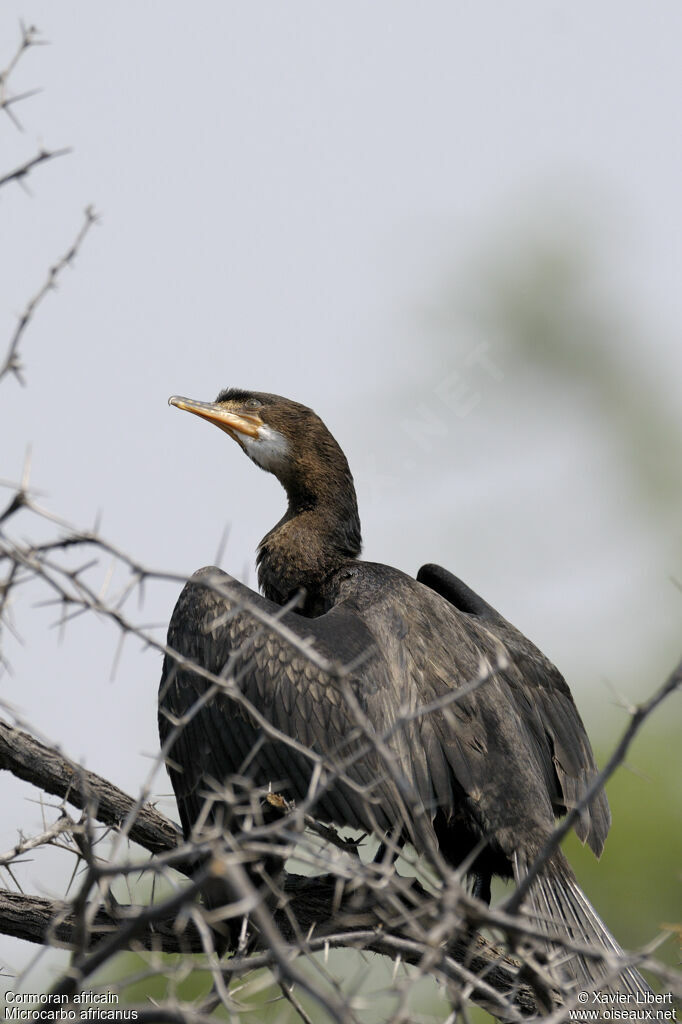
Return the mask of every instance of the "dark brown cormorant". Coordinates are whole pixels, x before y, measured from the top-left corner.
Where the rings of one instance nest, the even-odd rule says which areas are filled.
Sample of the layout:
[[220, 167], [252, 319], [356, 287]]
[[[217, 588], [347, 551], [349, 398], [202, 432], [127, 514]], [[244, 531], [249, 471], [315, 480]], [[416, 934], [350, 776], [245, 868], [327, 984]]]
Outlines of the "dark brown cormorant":
[[[453, 866], [467, 861], [476, 894], [489, 902], [491, 876], [522, 879], [552, 833], [555, 819], [580, 801], [596, 771], [590, 743], [566, 682], [544, 655], [495, 610], [443, 567], [426, 564], [415, 579], [394, 568], [360, 560], [361, 536], [353, 478], [342, 450], [313, 410], [277, 395], [228, 389], [210, 404], [173, 396], [169, 402], [222, 428], [258, 466], [274, 474], [287, 492], [287, 512], [260, 543], [257, 558], [261, 597], [217, 568], [200, 569], [187, 583], [175, 607], [168, 633], [168, 647], [214, 675], [235, 680], [243, 700], [219, 692], [192, 714], [169, 748], [168, 765], [186, 838], [196, 825], [223, 820], [234, 811], [220, 796], [221, 786], [248, 779], [261, 793], [269, 789], [307, 806], [317, 819], [411, 842], [420, 850], [436, 849]], [[556, 851], [531, 887], [528, 903], [540, 925], [615, 952], [619, 949], [583, 895], [561, 850]], [[166, 743], [173, 725], [205, 695], [209, 682], [166, 655], [160, 691], [160, 735]], [[576, 833], [600, 856], [611, 821], [606, 796], [600, 791], [576, 821]], [[571, 973], [582, 984], [605, 970], [576, 956]], [[631, 993], [648, 988], [635, 971], [625, 971], [618, 986]], [[341, 676], [333, 666], [352, 666]]]

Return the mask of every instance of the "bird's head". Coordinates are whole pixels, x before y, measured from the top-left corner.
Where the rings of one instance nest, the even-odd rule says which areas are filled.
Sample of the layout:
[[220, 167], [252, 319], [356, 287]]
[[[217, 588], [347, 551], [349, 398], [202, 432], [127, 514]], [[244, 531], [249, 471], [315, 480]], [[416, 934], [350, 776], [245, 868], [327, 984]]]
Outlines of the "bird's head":
[[322, 581], [349, 559], [357, 558], [361, 549], [361, 531], [353, 479], [344, 453], [319, 417], [308, 407], [273, 394], [230, 389], [221, 392], [212, 404], [175, 396], [168, 403], [213, 423], [227, 433], [258, 466], [276, 476], [286, 491], [288, 499], [288, 511], [260, 543], [258, 553], [258, 575], [261, 588], [266, 596], [281, 605], [302, 591], [307, 594], [306, 603], [301, 609], [305, 614], [318, 614], [325, 605], [321, 590]]
[[340, 491], [351, 491], [355, 501], [353, 482], [345, 455], [320, 418], [308, 407], [277, 395], [231, 388], [221, 392], [213, 403], [208, 403], [177, 396], [169, 398], [169, 404], [199, 416], [224, 430], [259, 467], [274, 474], [284, 486], [291, 502], [299, 508], [323, 502], [328, 499], [339, 501]]
[[[259, 467], [278, 476], [285, 472], [292, 457], [292, 417], [286, 415], [284, 405], [289, 411], [294, 404], [269, 394], [230, 389], [220, 392], [215, 402], [204, 402], [173, 395], [169, 400], [169, 404], [194, 414], [214, 424], [226, 432]], [[305, 407], [296, 405], [296, 409], [310, 413]]]

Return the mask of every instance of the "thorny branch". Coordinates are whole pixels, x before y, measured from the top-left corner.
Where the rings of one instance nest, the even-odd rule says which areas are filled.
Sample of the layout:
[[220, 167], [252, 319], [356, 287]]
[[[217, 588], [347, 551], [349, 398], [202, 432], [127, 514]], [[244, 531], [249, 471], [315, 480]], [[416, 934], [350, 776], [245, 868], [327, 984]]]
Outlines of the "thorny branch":
[[16, 127], [21, 131], [21, 125], [11, 109], [13, 105], [36, 94], [39, 90], [34, 90], [12, 95], [9, 88], [9, 84], [11, 76], [21, 59], [30, 48], [44, 44], [40, 37], [38, 29], [34, 26], [27, 27], [20, 23], [20, 40], [16, 50], [6, 67], [0, 73], [0, 110], [5, 112]]
[[[382, 871], [374, 868], [374, 887], [369, 888], [363, 874], [366, 867], [355, 861], [356, 877], [346, 880], [345, 891], [340, 894], [338, 873], [315, 878], [288, 875], [281, 889], [288, 902], [272, 916], [263, 918], [253, 948], [265, 951], [261, 964], [272, 964], [278, 945], [307, 934], [304, 944], [310, 952], [326, 944], [354, 946], [395, 955], [398, 948], [406, 963], [419, 963], [424, 948], [408, 936], [410, 931], [440, 922], [440, 903], [418, 883], [399, 878], [393, 898], [393, 917], [400, 910], [403, 939], [389, 935], [388, 901], [376, 897], [385, 880]], [[98, 947], [106, 940], [108, 947], [79, 964], [81, 982], [113, 952], [133, 946], [194, 953], [202, 948], [200, 938], [189, 921], [180, 933], [176, 929], [177, 909], [185, 905], [201, 885], [195, 876], [192, 886], [153, 908], [116, 907], [114, 912], [99, 910], [88, 947]], [[7, 933], [35, 942], [54, 941], [72, 945], [77, 919], [69, 905], [7, 892], [0, 894], [0, 918]], [[447, 955], [462, 965], [481, 990], [481, 999], [493, 1000], [498, 989], [513, 991], [519, 965], [479, 938], [473, 950], [467, 937], [452, 942]], [[79, 791], [70, 788], [67, 798], [80, 805], [84, 788], [96, 789], [103, 795], [94, 813], [108, 823], [121, 809], [121, 794], [90, 774], [81, 781]], [[2, 757], [1, 767], [23, 773], [26, 760], [36, 755], [35, 742], [23, 732], [5, 727], [6, 749], [16, 754]], [[154, 811], [156, 829], [140, 831], [139, 840], [151, 850], [158, 850], [174, 832], [172, 825]], [[71, 764], [61, 758], [42, 770], [40, 781], [51, 792], [63, 790], [67, 779], [49, 775]], [[130, 870], [165, 871], [170, 861], [160, 858], [146, 863], [131, 865]], [[523, 985], [517, 999], [529, 1009], [533, 997]], [[249, 892], [252, 909], [266, 913], [254, 891]], [[280, 969], [287, 964], [283, 945], [278, 958]], [[124, 874], [127, 866], [101, 870]], [[251, 884], [242, 876], [238, 887], [243, 890]], [[175, 868], [189, 860], [182, 851]], [[57, 831], [56, 827], [41, 837], [46, 841]], [[230, 975], [238, 972], [234, 960], [229, 966]], [[253, 970], [248, 958], [241, 969]], [[172, 839], [166, 849], [174, 849]]]
[[68, 155], [71, 151], [68, 147], [56, 150], [48, 150], [42, 149], [33, 157], [27, 160], [12, 170], [0, 176], [0, 188], [14, 181], [18, 183], [23, 183], [32, 170], [39, 165], [64, 155]]
[[[96, 219], [93, 208], [89, 205], [85, 211], [85, 220], [76, 237], [66, 253], [52, 265], [42, 286], [29, 301], [19, 318], [4, 357], [0, 362], [0, 381], [11, 372], [23, 385], [22, 368], [19, 353], [20, 342], [39, 305], [48, 293], [56, 288], [60, 275], [67, 266], [72, 265], [89, 230]], [[23, 129], [13, 110], [16, 104], [34, 95], [38, 90], [30, 90], [14, 94], [10, 86], [11, 78], [23, 56], [32, 48], [44, 43], [37, 28], [20, 24], [20, 40], [16, 50], [9, 62], [0, 73], [0, 110], [4, 111], [18, 130]], [[54, 159], [70, 153], [70, 148], [48, 149], [41, 147], [36, 154], [11, 170], [0, 174], [0, 189], [13, 181], [24, 185], [28, 177], [35, 168]]]
[[[34, 315], [37, 308], [48, 293], [56, 288], [60, 276], [66, 267], [72, 265], [88, 232], [97, 219], [96, 215], [92, 207], [86, 207], [84, 222], [74, 240], [62, 257], [50, 267], [46, 279], [38, 291], [29, 301], [19, 318], [4, 358], [0, 365], [0, 382], [8, 373], [13, 373], [22, 384], [24, 383], [19, 355], [19, 346], [23, 336]], [[58, 154], [49, 154], [35, 160], [44, 159]], [[0, 187], [4, 180], [0, 179]]]
[[[13, 109], [15, 105], [37, 94], [38, 88], [14, 94], [10, 91], [10, 80], [22, 57], [33, 47], [45, 44], [35, 26], [26, 27], [20, 24], [20, 39], [17, 49], [7, 65], [0, 73], [0, 111], [4, 112], [18, 130], [23, 131], [22, 126]], [[32, 170], [39, 165], [70, 152], [68, 148], [49, 150], [41, 148], [35, 156], [25, 161], [13, 170], [0, 175], [0, 188], [14, 181], [23, 185]]]

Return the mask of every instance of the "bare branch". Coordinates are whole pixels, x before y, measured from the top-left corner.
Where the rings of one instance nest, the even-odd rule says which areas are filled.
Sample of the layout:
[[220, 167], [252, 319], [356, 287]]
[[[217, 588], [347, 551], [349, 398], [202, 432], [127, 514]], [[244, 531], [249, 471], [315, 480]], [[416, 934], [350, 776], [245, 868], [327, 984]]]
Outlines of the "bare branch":
[[21, 365], [18, 354], [20, 342], [25, 331], [32, 319], [36, 309], [48, 293], [56, 287], [58, 279], [65, 268], [73, 263], [88, 232], [97, 219], [96, 215], [92, 207], [87, 207], [85, 211], [85, 221], [73, 242], [67, 251], [50, 269], [44, 284], [28, 303], [20, 318], [11, 340], [4, 360], [0, 365], [0, 380], [9, 373], [13, 373], [21, 383], [24, 383], [21, 373]]
[[32, 47], [45, 44], [40, 38], [39, 30], [34, 26], [25, 27], [21, 22], [20, 27], [21, 37], [17, 49], [7, 65], [0, 73], [0, 110], [4, 111], [18, 129], [22, 131], [22, 126], [11, 109], [13, 105], [35, 94], [40, 90], [30, 90], [21, 94], [9, 95], [9, 80], [23, 55]]
[[23, 838], [10, 850], [0, 856], [0, 866], [4, 866], [15, 861], [24, 854], [41, 846], [50, 844], [59, 836], [66, 832], [72, 832], [75, 826], [66, 814], [62, 814], [52, 826], [39, 835], [31, 837], [27, 839]]
[[[303, 943], [311, 952], [325, 942], [335, 945], [349, 945], [394, 955], [399, 947], [406, 963], [419, 963], [424, 951], [411, 935], [416, 922], [423, 929], [442, 919], [437, 901], [417, 882], [403, 880], [403, 897], [409, 904], [392, 925], [375, 890], [352, 886], [339, 897], [339, 878], [335, 874], [313, 877], [286, 875], [282, 888], [287, 903], [271, 919], [243, 870], [237, 863], [228, 865], [247, 894], [259, 924], [253, 949], [266, 951], [268, 966], [278, 965], [290, 981], [302, 982], [297, 973], [293, 979], [284, 942], [300, 942], [300, 937], [314, 930], [316, 938]], [[170, 952], [197, 952], [202, 941], [187, 919], [179, 933], [175, 918], [201, 888], [208, 868], [186, 888], [159, 907], [147, 908], [118, 908], [116, 916], [101, 906], [97, 912], [78, 975], [81, 981], [116, 952], [138, 946]], [[0, 722], [0, 765], [25, 779], [82, 807], [86, 796], [95, 796], [94, 813], [100, 820], [115, 825], [129, 812], [134, 800], [103, 779], [84, 770], [19, 730]], [[81, 915], [67, 904], [6, 892], [0, 894], [0, 930], [29, 941], [73, 944]], [[498, 984], [505, 994], [516, 985], [517, 964], [480, 938], [473, 956], [468, 933], [463, 941], [448, 943], [448, 956], [474, 974], [478, 966], [485, 969], [487, 979], [480, 997], [490, 1002]], [[172, 850], [178, 832], [152, 808], [142, 808], [129, 836], [152, 850]], [[147, 871], [163, 870], [168, 859], [142, 865]], [[105, 947], [90, 959], [92, 945]], [[57, 832], [56, 827], [45, 831], [44, 840]], [[107, 870], [121, 874], [121, 865]], [[388, 935], [397, 926], [399, 935]], [[400, 930], [407, 929], [400, 944]], [[245, 969], [253, 969], [249, 957]], [[223, 858], [220, 869], [227, 869]]]
[[[60, 754], [57, 750], [38, 741], [25, 732], [0, 721], [0, 767], [46, 792], [63, 798], [73, 806], [83, 810], [91, 799], [95, 802], [97, 819], [108, 825], [118, 827], [128, 816], [136, 801], [102, 777], [79, 766]], [[180, 837], [179, 830], [163, 815], [148, 805], [139, 809], [129, 834], [131, 839], [153, 853], [163, 852], [175, 847]]]
[[[337, 905], [337, 879], [332, 875], [310, 877], [290, 875], [284, 887], [289, 903], [289, 915], [282, 909], [274, 911], [272, 923], [285, 941], [295, 943], [298, 935], [291, 925], [291, 913], [302, 930], [314, 929], [315, 935], [305, 943], [310, 954], [327, 945], [360, 949], [394, 957], [399, 951], [404, 962], [419, 966], [424, 956], [424, 947], [410, 936], [406, 924], [404, 936], [387, 931], [380, 904], [375, 895], [365, 892], [347, 893], [341, 905]], [[447, 970], [460, 984], [462, 968], [473, 987], [475, 1000], [489, 1007], [495, 1004], [498, 1012], [503, 1001], [513, 996], [516, 1007], [524, 1015], [535, 1010], [536, 1003], [531, 988], [518, 980], [519, 963], [483, 938], [464, 934], [451, 939], [438, 954], [438, 966]], [[171, 953], [198, 953], [203, 951], [201, 936], [189, 917], [178, 931], [175, 910], [188, 899], [188, 890], [152, 911], [147, 907], [120, 906], [115, 917], [102, 908], [98, 913], [91, 949], [106, 943], [119, 949], [140, 948]], [[4, 922], [3, 932], [40, 945], [50, 938], [67, 947], [73, 945], [77, 917], [66, 904], [37, 897], [0, 891], [0, 921]], [[237, 958], [225, 962], [223, 970], [230, 976], [277, 963], [277, 954], [272, 951], [267, 937], [259, 932], [254, 935], [252, 954], [244, 960]], [[438, 913], [437, 903], [416, 881], [409, 884], [415, 898], [428, 903], [434, 916]], [[99, 952], [84, 970], [81, 980], [111, 954]], [[66, 995], [68, 986], [65, 981], [55, 992]], [[284, 966], [287, 976], [290, 968], [285, 960]]]
[[39, 165], [61, 156], [67, 155], [71, 152], [71, 148], [64, 148], [57, 150], [47, 150], [41, 149], [36, 155], [17, 167], [15, 169], [0, 176], [0, 188], [14, 181], [22, 183], [34, 168]]

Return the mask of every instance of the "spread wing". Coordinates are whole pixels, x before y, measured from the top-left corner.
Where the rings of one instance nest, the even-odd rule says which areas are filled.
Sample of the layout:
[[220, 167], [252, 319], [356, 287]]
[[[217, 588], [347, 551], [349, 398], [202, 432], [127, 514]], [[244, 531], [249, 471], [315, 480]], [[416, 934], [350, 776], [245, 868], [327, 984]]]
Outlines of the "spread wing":
[[[469, 734], [472, 744], [486, 746], [488, 737], [494, 735], [501, 757], [500, 768], [519, 762], [518, 750], [523, 750], [531, 756], [535, 776], [541, 777], [555, 813], [562, 813], [579, 802], [597, 771], [588, 737], [566, 682], [558, 671], [534, 645], [492, 607], [455, 576], [437, 565], [424, 565], [417, 576], [418, 581], [433, 590], [503, 645], [510, 664], [496, 677], [497, 699], [488, 701], [482, 688], [476, 700], [459, 702], [460, 713], [470, 712]], [[577, 821], [576, 832], [583, 842], [587, 841], [598, 857], [601, 853], [610, 825], [610, 812], [605, 794], [601, 790]], [[487, 778], [493, 769], [490, 759], [470, 748], [457, 759], [470, 791], [485, 789]], [[509, 731], [509, 710], [512, 714], [513, 730]], [[505, 738], [509, 747], [505, 754]]]
[[[254, 787], [257, 795], [267, 788], [305, 805], [316, 818], [380, 833], [390, 831], [402, 818], [408, 829], [412, 818], [405, 806], [405, 799], [375, 744], [368, 739], [367, 728], [395, 716], [386, 682], [386, 666], [361, 618], [341, 604], [317, 619], [307, 619], [264, 599], [216, 568], [206, 568], [194, 574], [179, 597], [169, 628], [168, 645], [179, 657], [165, 656], [159, 696], [159, 730], [186, 837], [196, 825], [230, 819]], [[409, 751], [404, 751], [398, 768], [415, 778]], [[430, 792], [419, 795], [428, 803]]]
[[[443, 568], [425, 565], [416, 582], [395, 570], [359, 562], [334, 608], [313, 620], [274, 605], [215, 568], [198, 571], [186, 585], [175, 608], [167, 638], [172, 654], [165, 657], [159, 700], [160, 732], [185, 834], [205, 822], [225, 821], [269, 788], [309, 810], [316, 818], [381, 834], [399, 828], [422, 849], [434, 839], [433, 820], [439, 808], [447, 815], [450, 841], [460, 832], [494, 837], [509, 857], [516, 847], [519, 827], [540, 838], [550, 830], [553, 817], [579, 801], [596, 770], [589, 741], [564, 679], [538, 649], [482, 599]], [[610, 824], [605, 795], [596, 796], [575, 829], [599, 854]], [[478, 686], [474, 684], [482, 663], [495, 667]]]

